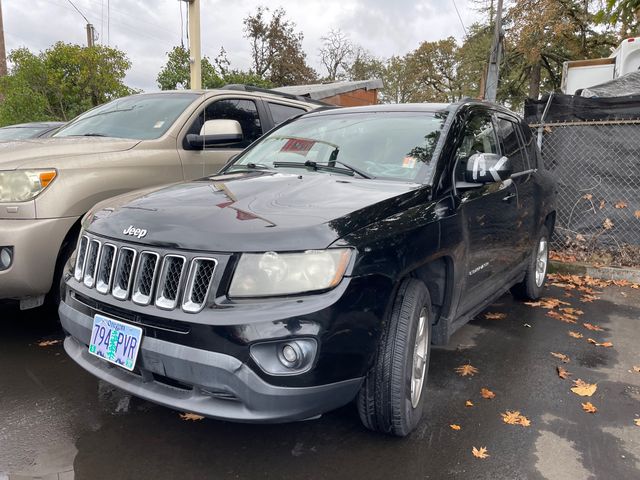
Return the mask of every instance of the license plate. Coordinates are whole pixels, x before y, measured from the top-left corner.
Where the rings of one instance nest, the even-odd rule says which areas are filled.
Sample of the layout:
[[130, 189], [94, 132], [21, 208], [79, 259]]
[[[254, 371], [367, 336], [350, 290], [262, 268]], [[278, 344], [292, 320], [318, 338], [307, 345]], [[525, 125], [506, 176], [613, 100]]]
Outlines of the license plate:
[[89, 347], [89, 352], [93, 355], [124, 368], [130, 371], [134, 369], [142, 337], [142, 329], [136, 326], [131, 325], [97, 314], [94, 317], [91, 339]]

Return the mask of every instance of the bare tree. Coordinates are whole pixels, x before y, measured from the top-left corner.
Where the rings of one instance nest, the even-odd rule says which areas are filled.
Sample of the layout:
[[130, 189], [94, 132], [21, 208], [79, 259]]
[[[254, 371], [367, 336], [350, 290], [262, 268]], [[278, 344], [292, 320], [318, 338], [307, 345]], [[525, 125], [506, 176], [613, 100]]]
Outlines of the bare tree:
[[320, 56], [320, 60], [327, 70], [327, 80], [334, 81], [338, 78], [346, 76], [346, 72], [348, 69], [348, 60], [354, 55], [354, 47], [348, 36], [340, 30], [334, 30], [332, 29], [327, 37], [320, 37], [323, 42], [323, 47], [319, 50]]

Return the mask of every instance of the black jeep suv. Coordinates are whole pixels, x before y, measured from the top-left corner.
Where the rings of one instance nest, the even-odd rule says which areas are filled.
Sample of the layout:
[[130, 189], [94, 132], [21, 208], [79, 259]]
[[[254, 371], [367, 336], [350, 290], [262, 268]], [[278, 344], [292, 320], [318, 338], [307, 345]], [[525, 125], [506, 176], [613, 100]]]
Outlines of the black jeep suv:
[[[276, 128], [211, 177], [103, 202], [85, 216], [72, 272], [59, 311], [66, 334], [65, 349], [73, 359], [92, 374], [132, 394], [166, 406], [211, 417], [244, 422], [280, 422], [311, 418], [356, 399], [363, 424], [370, 429], [404, 437], [418, 424], [427, 394], [425, 388], [431, 344], [446, 344], [451, 334], [508, 289], [521, 298], [537, 299], [545, 281], [549, 242], [555, 220], [555, 185], [543, 166], [533, 135], [520, 118], [502, 107], [471, 100], [453, 104], [391, 105], [329, 110], [303, 115]], [[206, 140], [214, 144], [228, 140], [223, 126]]]

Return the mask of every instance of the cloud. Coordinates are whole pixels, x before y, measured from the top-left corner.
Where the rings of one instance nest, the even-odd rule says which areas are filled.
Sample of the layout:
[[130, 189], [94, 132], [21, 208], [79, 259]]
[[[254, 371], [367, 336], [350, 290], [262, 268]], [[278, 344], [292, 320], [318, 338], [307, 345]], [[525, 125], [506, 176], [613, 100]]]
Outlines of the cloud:
[[[288, 17], [304, 35], [303, 46], [310, 64], [321, 71], [318, 55], [322, 37], [336, 27], [348, 34], [353, 41], [380, 57], [402, 55], [415, 48], [423, 41], [453, 36], [459, 39], [463, 37], [462, 27], [453, 7], [453, 0], [432, 0], [428, 2], [416, 2], [412, 0], [328, 0], [282, 0], [275, 2], [248, 0], [201, 0], [202, 54], [214, 58], [223, 45], [234, 68], [248, 69], [251, 64], [249, 42], [243, 35], [243, 18], [256, 11], [258, 5], [267, 5], [271, 8], [284, 7]], [[157, 89], [155, 78], [166, 61], [166, 53], [186, 36], [186, 16], [187, 4], [178, 0], [72, 0], [94, 26], [99, 36], [98, 43], [109, 44], [126, 52], [133, 64], [126, 80], [129, 85], [148, 91]], [[35, 51], [46, 49], [57, 41], [86, 44], [85, 21], [66, 0], [32, 0], [28, 2], [19, 1], [3, 2], [5, 37], [7, 51], [23, 46]], [[477, 17], [477, 13], [470, 9], [468, 0], [456, 0], [467, 28]], [[180, 7], [182, 2], [183, 33], [181, 37]], [[107, 3], [110, 8], [107, 22]]]

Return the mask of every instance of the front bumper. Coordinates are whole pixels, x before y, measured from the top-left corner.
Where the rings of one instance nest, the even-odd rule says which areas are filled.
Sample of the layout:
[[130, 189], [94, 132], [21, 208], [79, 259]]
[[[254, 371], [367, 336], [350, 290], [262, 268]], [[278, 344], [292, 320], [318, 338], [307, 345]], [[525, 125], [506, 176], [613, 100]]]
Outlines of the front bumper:
[[[272, 385], [258, 375], [247, 365], [234, 356], [170, 342], [147, 336], [143, 338], [138, 358], [139, 374], [129, 372], [92, 356], [87, 350], [93, 322], [93, 318], [61, 302], [59, 310], [60, 317], [64, 330], [71, 335], [64, 341], [65, 350], [79, 365], [97, 377], [127, 392], [150, 401], [172, 408], [200, 414], [208, 417], [241, 422], [275, 423], [307, 419], [344, 405], [354, 398], [361, 386], [363, 378], [355, 378], [323, 385], [302, 387], [289, 387]], [[165, 383], [169, 378], [174, 384]]]
[[9, 299], [16, 299], [46, 294], [51, 288], [57, 257], [64, 238], [77, 220], [76, 216], [52, 219], [0, 219], [0, 246], [14, 246], [14, 255], [12, 265], [9, 269], [0, 272], [0, 300]]

